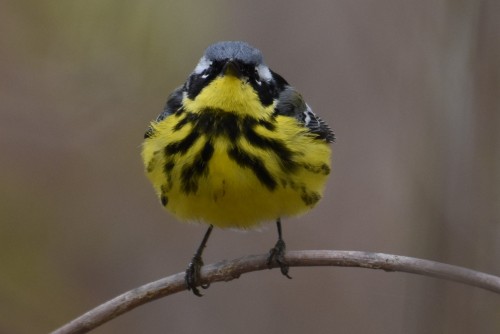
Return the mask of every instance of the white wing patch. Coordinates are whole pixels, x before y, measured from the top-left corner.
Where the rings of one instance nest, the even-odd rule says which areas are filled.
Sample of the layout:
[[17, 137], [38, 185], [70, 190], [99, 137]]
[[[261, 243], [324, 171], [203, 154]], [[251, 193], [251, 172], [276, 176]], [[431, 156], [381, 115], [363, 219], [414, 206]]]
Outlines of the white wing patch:
[[319, 117], [314, 113], [310, 107], [306, 103], [306, 110], [302, 112], [304, 125], [310, 129], [310, 131], [318, 135], [318, 139], [319, 138], [325, 139], [327, 143], [335, 142], [335, 136], [333, 132], [327, 124]]
[[303, 112], [304, 114], [304, 123], [307, 127], [313, 118], [317, 117], [316, 116], [310, 107], [306, 104], [307, 109]]

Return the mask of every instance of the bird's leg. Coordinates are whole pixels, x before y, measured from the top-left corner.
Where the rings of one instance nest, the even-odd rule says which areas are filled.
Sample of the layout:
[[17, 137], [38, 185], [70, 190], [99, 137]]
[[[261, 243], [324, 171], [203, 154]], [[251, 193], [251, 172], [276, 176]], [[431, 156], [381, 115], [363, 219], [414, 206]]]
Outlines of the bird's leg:
[[278, 240], [274, 247], [270, 250], [268, 260], [268, 266], [272, 265], [273, 261], [277, 262], [280, 268], [282, 274], [291, 280], [291, 278], [288, 273], [289, 267], [284, 258], [284, 256], [286, 249], [286, 245], [282, 237], [282, 232], [281, 221], [279, 217], [276, 222], [278, 233]]
[[[197, 287], [201, 279], [200, 275], [201, 273], [201, 268], [203, 265], [202, 254], [210, 235], [214, 225], [210, 225], [204, 236], [202, 241], [187, 268], [185, 278], [185, 282], [187, 289], [192, 291], [195, 295], [201, 297], [202, 295]], [[207, 289], [210, 284], [203, 284], [205, 285], [200, 285], [203, 289]]]

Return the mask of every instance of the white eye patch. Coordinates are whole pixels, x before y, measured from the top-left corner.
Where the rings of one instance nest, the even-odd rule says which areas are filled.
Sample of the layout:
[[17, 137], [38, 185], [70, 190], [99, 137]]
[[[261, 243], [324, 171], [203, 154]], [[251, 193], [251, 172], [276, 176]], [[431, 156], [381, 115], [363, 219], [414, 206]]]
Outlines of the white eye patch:
[[195, 75], [196, 74], [200, 74], [211, 66], [212, 62], [213, 61], [209, 61], [206, 57], [202, 57], [197, 65], [194, 70]]
[[269, 69], [266, 65], [261, 64], [256, 67], [257, 72], [262, 80], [268, 82], [272, 80], [272, 75]]

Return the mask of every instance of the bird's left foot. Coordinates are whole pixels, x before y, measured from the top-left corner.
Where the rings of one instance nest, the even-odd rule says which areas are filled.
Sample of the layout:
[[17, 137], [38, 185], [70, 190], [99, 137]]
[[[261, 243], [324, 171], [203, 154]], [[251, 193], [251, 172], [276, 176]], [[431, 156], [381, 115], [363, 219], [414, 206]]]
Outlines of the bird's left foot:
[[193, 292], [197, 297], [202, 297], [202, 295], [197, 287], [200, 286], [204, 289], [208, 288], [210, 284], [200, 284], [201, 278], [201, 269], [203, 265], [202, 254], [213, 228], [213, 225], [210, 225], [206, 232], [202, 241], [187, 268], [185, 275], [185, 283], [188, 290]]
[[185, 278], [185, 282], [187, 289], [193, 292], [196, 296], [201, 297], [203, 296], [197, 287], [200, 286], [204, 289], [208, 288], [210, 284], [200, 284], [201, 276], [201, 268], [203, 265], [203, 261], [201, 256], [195, 255], [190, 262], [186, 271]]
[[283, 239], [278, 239], [278, 240], [275, 246], [270, 250], [267, 263], [270, 268], [274, 262], [272, 261], [276, 261], [280, 268], [282, 274], [288, 278], [291, 279], [292, 277], [288, 275], [289, 270], [289, 266], [286, 262], [284, 257], [286, 249], [286, 245]]

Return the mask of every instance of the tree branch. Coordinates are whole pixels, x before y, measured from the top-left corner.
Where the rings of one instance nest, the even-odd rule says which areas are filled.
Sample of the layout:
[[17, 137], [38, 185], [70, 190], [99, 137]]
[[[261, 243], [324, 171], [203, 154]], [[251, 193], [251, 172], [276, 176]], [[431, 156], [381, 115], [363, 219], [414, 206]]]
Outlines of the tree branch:
[[[373, 269], [380, 269], [390, 272], [395, 271], [411, 273], [454, 281], [492, 291], [500, 294], [500, 277], [457, 266], [422, 259], [386, 254], [355, 251], [315, 250], [305, 250], [301, 251], [288, 251], [285, 257], [287, 262], [291, 267], [308, 266], [328, 266], [357, 267]], [[184, 271], [144, 285], [116, 297], [89, 311], [53, 332], [52, 334], [66, 334], [85, 333], [120, 315], [148, 302], [185, 290]], [[202, 283], [209, 283], [232, 280], [245, 273], [267, 269], [267, 255], [252, 255], [229, 261], [224, 261], [204, 266], [201, 271]]]

